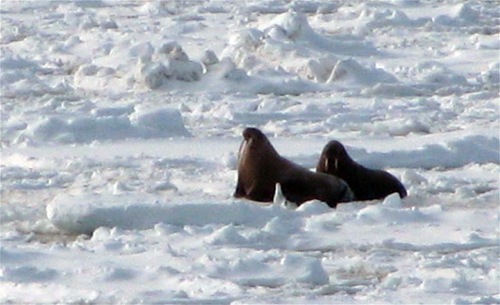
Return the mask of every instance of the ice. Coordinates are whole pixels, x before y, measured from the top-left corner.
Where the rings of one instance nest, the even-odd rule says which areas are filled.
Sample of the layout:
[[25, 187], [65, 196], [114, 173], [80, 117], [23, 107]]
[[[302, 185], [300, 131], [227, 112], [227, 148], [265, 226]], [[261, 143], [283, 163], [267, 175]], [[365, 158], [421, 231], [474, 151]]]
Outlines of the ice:
[[428, 252], [449, 253], [453, 253], [461, 251], [471, 250], [486, 247], [496, 247], [496, 239], [488, 239], [482, 238], [479, 240], [475, 240], [474, 236], [470, 236], [468, 242], [464, 243], [442, 243], [427, 245], [415, 245], [403, 243], [397, 243], [392, 240], [388, 240], [384, 241], [384, 246], [391, 249], [396, 249], [406, 251], [424, 251]]
[[[0, 6], [0, 185], [0, 302], [5, 304], [34, 303], [61, 304], [397, 304], [498, 304], [499, 202], [499, 48], [498, 5], [493, 1], [305, 1], [261, 0], [235, 1], [111, 1], [107, 0], [27, 1], [5, 0]], [[233, 198], [242, 130], [247, 127], [261, 128], [281, 155], [313, 171], [323, 148], [331, 139], [341, 141], [355, 161], [369, 168], [386, 170], [402, 181], [410, 194], [402, 199], [395, 193], [381, 200], [342, 203], [335, 210], [316, 200], [295, 207], [277, 192], [275, 203], [263, 204]]]
[[500, 82], [500, 62], [496, 62], [489, 65], [488, 70], [485, 71], [481, 73], [481, 81], [485, 83], [487, 85], [493, 87], [498, 87]]
[[2, 268], [2, 278], [7, 281], [24, 283], [35, 282], [41, 282], [50, 281], [54, 279], [58, 274], [56, 270], [52, 269], [43, 269], [41, 270], [36, 267], [32, 266], [23, 266], [16, 268]]
[[473, 136], [466, 136], [461, 139], [452, 140], [444, 145], [437, 144], [425, 145], [419, 147], [415, 147], [415, 150], [411, 151], [406, 150], [397, 152], [393, 151], [385, 153], [374, 153], [361, 158], [365, 164], [370, 164], [378, 168], [383, 163], [387, 164], [390, 162], [391, 166], [397, 167], [414, 168], [423, 168], [444, 167], [451, 168], [464, 166], [471, 163], [498, 163], [498, 150], [499, 140], [496, 136], [489, 137], [481, 135], [475, 135]]
[[330, 76], [327, 80], [328, 83], [338, 82], [342, 82], [353, 83], [359, 85], [367, 85], [381, 83], [393, 83], [398, 81], [395, 77], [379, 68], [366, 68], [361, 65], [353, 59], [339, 60], [333, 68]]
[[209, 244], [216, 245], [221, 245], [240, 244], [244, 244], [248, 242], [245, 237], [238, 233], [233, 224], [230, 224], [216, 231], [210, 236], [206, 240]]
[[143, 138], [182, 137], [190, 136], [190, 134], [184, 125], [181, 115], [177, 110], [169, 108], [151, 110], [138, 107], [132, 110], [127, 107], [124, 109], [95, 109], [88, 116], [72, 117], [66, 118], [55, 116], [40, 119], [27, 127], [23, 137], [27, 136], [33, 139], [33, 142], [43, 141], [48, 142], [71, 143], [89, 143], [93, 141], [104, 140], [114, 140], [138, 137]]
[[409, 209], [401, 208], [400, 200], [398, 200], [394, 194], [392, 194], [386, 197], [381, 205], [369, 206], [363, 209], [358, 212], [357, 218], [363, 221], [372, 222], [378, 222], [398, 224], [398, 223], [419, 222], [432, 222], [435, 214], [439, 214], [441, 207], [439, 206], [432, 206], [427, 208], [421, 209], [413, 207]]
[[[194, 225], [201, 226], [213, 223], [259, 226], [265, 223], [274, 215], [286, 215], [286, 210], [276, 209], [266, 209], [255, 206], [250, 206], [241, 202], [204, 204], [199, 203], [182, 203], [178, 204], [157, 202], [150, 195], [150, 198], [125, 192], [124, 194], [106, 195], [93, 194], [77, 195], [60, 195], [47, 205], [47, 217], [57, 228], [73, 233], [83, 233], [90, 234], [96, 229], [104, 226], [112, 228], [117, 227], [123, 229], [144, 229], [151, 228], [158, 223], [162, 223], [178, 225]], [[205, 217], [195, 217], [199, 214]]]
[[452, 26], [458, 23], [465, 23], [476, 22], [479, 17], [479, 12], [472, 8], [470, 3], [465, 3], [454, 6], [450, 10], [450, 15], [440, 15], [433, 19], [434, 22], [439, 24], [448, 26]]

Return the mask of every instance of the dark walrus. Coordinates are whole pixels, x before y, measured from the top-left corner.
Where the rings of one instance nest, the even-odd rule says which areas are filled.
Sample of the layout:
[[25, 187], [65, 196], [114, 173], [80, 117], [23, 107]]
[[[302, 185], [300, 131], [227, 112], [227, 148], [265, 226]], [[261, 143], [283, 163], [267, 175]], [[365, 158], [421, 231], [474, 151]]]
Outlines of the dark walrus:
[[355, 200], [363, 200], [384, 199], [388, 194], [397, 193], [403, 198], [408, 195], [406, 189], [398, 179], [386, 171], [369, 169], [357, 163], [351, 159], [344, 147], [340, 142], [334, 140], [329, 142], [324, 148], [322, 152], [316, 168], [317, 173], [325, 173], [333, 175], [342, 179], [349, 185], [354, 194]]
[[331, 175], [316, 173], [294, 163], [280, 156], [268, 139], [258, 128], [246, 128], [243, 132], [244, 139], [240, 147], [238, 158], [238, 175], [237, 184], [234, 196], [238, 198], [244, 198], [261, 202], [272, 202], [275, 191], [276, 182], [280, 184], [284, 197], [289, 201], [299, 205], [307, 201], [315, 199], [325, 202], [331, 207], [336, 207], [337, 203], [353, 200], [351, 191], [345, 182]]

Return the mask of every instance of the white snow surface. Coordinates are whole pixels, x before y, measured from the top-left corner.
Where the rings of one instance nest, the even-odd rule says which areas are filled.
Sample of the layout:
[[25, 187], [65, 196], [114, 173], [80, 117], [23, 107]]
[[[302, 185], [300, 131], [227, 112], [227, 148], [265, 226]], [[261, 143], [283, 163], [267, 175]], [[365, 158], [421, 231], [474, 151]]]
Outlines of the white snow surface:
[[[3, 0], [0, 5], [1, 189], [0, 220], [0, 303], [5, 304], [237, 304], [500, 304], [499, 271], [499, 165], [500, 13], [496, 1], [413, 0], [375, 1], [263, 0], [232, 1], [226, 0], [113, 1], [107, 0], [36, 1]], [[340, 204], [336, 210], [314, 200], [294, 209], [279, 197], [269, 205], [231, 198], [236, 184], [237, 151], [247, 125], [262, 129], [282, 156], [313, 170], [324, 145], [333, 138], [344, 143], [351, 157], [367, 167], [387, 170], [402, 181], [410, 195], [402, 200], [395, 193], [382, 200]]]

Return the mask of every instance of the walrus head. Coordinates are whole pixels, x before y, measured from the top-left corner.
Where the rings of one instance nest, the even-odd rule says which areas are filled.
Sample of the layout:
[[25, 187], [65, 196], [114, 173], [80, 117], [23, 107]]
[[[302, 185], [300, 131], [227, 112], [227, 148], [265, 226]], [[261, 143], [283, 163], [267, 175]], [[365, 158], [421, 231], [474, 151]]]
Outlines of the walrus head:
[[265, 147], [266, 153], [270, 153], [278, 155], [277, 151], [274, 148], [266, 136], [263, 132], [256, 128], [249, 127], [245, 128], [242, 134], [243, 138], [244, 138], [240, 148], [240, 155], [244, 149], [249, 149], [256, 150], [261, 149]]
[[269, 142], [267, 138], [259, 129], [251, 127], [247, 127], [249, 128], [245, 128], [242, 134], [243, 137], [245, 141], [262, 141]]
[[352, 160], [349, 156], [344, 146], [338, 141], [332, 140], [325, 146], [321, 154], [321, 156], [316, 168], [317, 172], [327, 173], [335, 175], [339, 175], [339, 173], [342, 169], [341, 168], [348, 164], [352, 162]]
[[253, 138], [264, 138], [265, 136], [259, 129], [251, 127], [247, 127], [249, 128], [245, 128], [242, 133], [243, 138], [248, 141], [249, 140]]

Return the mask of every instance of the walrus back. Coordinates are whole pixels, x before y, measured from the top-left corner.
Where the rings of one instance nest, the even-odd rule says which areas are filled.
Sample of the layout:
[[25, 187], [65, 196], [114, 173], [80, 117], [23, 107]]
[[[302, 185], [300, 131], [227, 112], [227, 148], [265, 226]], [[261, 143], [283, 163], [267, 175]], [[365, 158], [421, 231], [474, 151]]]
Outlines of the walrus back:
[[407, 191], [401, 182], [394, 176], [388, 172], [381, 170], [376, 170], [367, 168], [353, 160], [348, 154], [344, 147], [340, 142], [333, 140], [328, 143], [324, 148], [316, 167], [317, 173], [324, 173], [332, 175], [344, 180], [349, 186], [353, 192], [356, 200], [367, 200], [382, 199], [393, 193], [398, 193], [402, 199], [407, 196]]
[[355, 180], [350, 183], [349, 184], [353, 190], [356, 196], [360, 200], [369, 200], [382, 199], [393, 193], [398, 193], [402, 199], [407, 196], [407, 192], [403, 184], [393, 175], [386, 171], [369, 169], [359, 165], [355, 176], [350, 180]]

